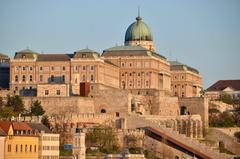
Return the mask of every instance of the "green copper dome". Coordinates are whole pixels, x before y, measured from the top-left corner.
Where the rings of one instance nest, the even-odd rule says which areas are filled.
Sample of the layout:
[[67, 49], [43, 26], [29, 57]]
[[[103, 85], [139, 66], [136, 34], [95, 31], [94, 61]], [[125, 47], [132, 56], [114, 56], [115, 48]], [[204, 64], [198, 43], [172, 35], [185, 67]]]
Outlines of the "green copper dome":
[[132, 23], [128, 28], [125, 35], [125, 42], [130, 41], [137, 41], [141, 40], [146, 41], [153, 41], [153, 40], [150, 28], [143, 22], [141, 17], [139, 15], [136, 19], [136, 22]]

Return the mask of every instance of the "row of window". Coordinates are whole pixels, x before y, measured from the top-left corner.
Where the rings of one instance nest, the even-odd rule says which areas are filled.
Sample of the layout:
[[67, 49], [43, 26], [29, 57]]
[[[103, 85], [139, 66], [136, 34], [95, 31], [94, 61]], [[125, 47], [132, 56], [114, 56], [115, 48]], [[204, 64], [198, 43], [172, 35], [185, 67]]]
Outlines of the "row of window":
[[[122, 76], [128, 75], [127, 74], [127, 72], [123, 73], [122, 72]], [[140, 73], [139, 71], [137, 74], [137, 76], [141, 76], [141, 71]], [[135, 74], [130, 72], [129, 75], [130, 76], [134, 75]], [[148, 72], [146, 72], [146, 76], [149, 76], [150, 73]], [[144, 74], [144, 72], [142, 72], [142, 74]]]
[[42, 150], [59, 150], [59, 147], [57, 146], [44, 146], [43, 145]]
[[[21, 67], [22, 69], [22, 71], [26, 71], [28, 67], [26, 66], [21, 66], [23, 67], [19, 66], [15, 66], [15, 70], [18, 71]], [[31, 66], [29, 66], [29, 71], [33, 71], [33, 67]]]
[[[18, 71], [21, 67], [22, 69], [22, 71], [26, 71], [27, 69], [28, 67], [30, 72], [31, 70], [32, 72], [33, 68], [32, 66], [26, 67], [28, 66], [15, 66], [15, 70]], [[77, 64], [75, 67], [74, 65], [74, 70], [77, 71], [79, 70], [79, 66]], [[66, 66], [62, 66], [61, 69], [62, 71], [66, 71]], [[43, 71], [44, 69], [43, 65], [42, 67], [41, 65], [39, 68], [39, 71]], [[50, 66], [50, 70], [53, 71], [55, 70], [55, 67], [54, 66]], [[94, 66], [92, 64], [90, 67], [91, 72], [92, 71], [94, 70]], [[86, 70], [87, 66], [85, 65], [83, 65], [82, 68], [82, 70]]]
[[[22, 82], [26, 82], [27, 80], [27, 79], [26, 75], [22, 75]], [[51, 75], [50, 77], [50, 81], [53, 82], [55, 81], [55, 79], [54, 75]], [[17, 75], [15, 75], [15, 82], [21, 81], [19, 79], [19, 76]], [[29, 81], [32, 82], [33, 80], [33, 75], [29, 75]], [[40, 75], [39, 77], [39, 81], [42, 82], [43, 82], [43, 75]], [[61, 81], [64, 82], [65, 82], [65, 75], [62, 75], [61, 77]]]
[[[27, 80], [27, 79], [26, 75], [22, 75], [22, 82], [26, 82]], [[15, 82], [18, 82], [19, 80], [19, 76], [17, 75], [15, 75]], [[29, 81], [32, 82], [33, 80], [33, 75], [29, 75]]]
[[[131, 87], [133, 86], [133, 82], [130, 80], [128, 83], [130, 88]], [[137, 87], [140, 88], [141, 86], [141, 81], [137, 81]], [[126, 85], [125, 81], [122, 81], [122, 88], [125, 88], [126, 86]], [[145, 81], [145, 87], [149, 87], [149, 81]]]
[[[83, 73], [81, 81], [84, 82], [86, 81], [86, 75], [84, 74]], [[91, 74], [90, 77], [90, 81], [93, 82], [94, 80], [94, 75]], [[78, 82], [78, 78], [75, 78], [75, 81], [74, 81], [76, 85]]]
[[[77, 65], [75, 66], [74, 67], [74, 71], [78, 71], [79, 70], [79, 66]], [[81, 66], [82, 70], [85, 71], [87, 67], [88, 66], [85, 65]], [[94, 66], [92, 64], [90, 67], [91, 72], [92, 71], [94, 70]]]
[[[60, 90], [56, 90], [56, 95], [61, 95], [61, 91]], [[45, 90], [45, 96], [48, 96], [49, 94], [49, 90]]]
[[46, 155], [42, 156], [42, 159], [59, 159], [59, 156], [44, 156]]
[[[134, 67], [134, 64], [132, 63], [126, 63], [122, 62], [121, 65], [121, 67]], [[136, 65], [136, 67], [142, 67], [140, 66], [144, 63], [141, 64], [141, 62], [137, 62]], [[149, 67], [150, 63], [149, 65], [149, 62], [145, 62], [144, 65], [145, 67]]]
[[[50, 82], [56, 82], [57, 80], [57, 76], [56, 79], [54, 75], [51, 75], [50, 78]], [[26, 82], [27, 80], [27, 79], [26, 75], [22, 75], [22, 82]], [[62, 75], [60, 78], [61, 82], [65, 82], [65, 75]], [[18, 75], [15, 75], [15, 82], [21, 81], [20, 80]], [[82, 76], [82, 80], [83, 82], [86, 81], [86, 76], [84, 73]], [[94, 82], [92, 81], [94, 81], [94, 76], [92, 73], [90, 76], [90, 81]], [[29, 81], [32, 82], [33, 82], [33, 76], [31, 75], [29, 75]], [[39, 77], [39, 81], [42, 82], [43, 82], [43, 75], [40, 75]], [[75, 79], [75, 83], [78, 83], [78, 79], [76, 77]]]
[[[15, 152], [37, 152], [37, 147], [36, 145], [32, 146], [34, 145], [27, 145], [26, 143], [25, 147], [22, 143], [21, 145], [16, 144], [15, 147]], [[8, 152], [12, 152], [12, 145], [10, 144], [9, 143], [7, 148]]]
[[[53, 137], [47, 136], [43, 136], [42, 140], [43, 138], [43, 141], [59, 141], [59, 137]], [[59, 89], [59, 91], [60, 91], [60, 90]]]

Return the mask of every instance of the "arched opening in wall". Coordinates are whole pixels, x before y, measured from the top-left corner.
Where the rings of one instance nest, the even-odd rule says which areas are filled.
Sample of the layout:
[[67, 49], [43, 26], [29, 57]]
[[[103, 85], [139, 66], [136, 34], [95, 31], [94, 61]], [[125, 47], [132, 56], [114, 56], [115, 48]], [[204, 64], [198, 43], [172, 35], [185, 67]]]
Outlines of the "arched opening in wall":
[[176, 159], [180, 159], [180, 157], [176, 155], [175, 158]]
[[188, 114], [186, 106], [181, 106], [180, 109], [180, 115], [187, 115]]
[[136, 114], [143, 115], [143, 113], [141, 112], [136, 112]]
[[101, 109], [101, 113], [106, 113], [106, 109]]

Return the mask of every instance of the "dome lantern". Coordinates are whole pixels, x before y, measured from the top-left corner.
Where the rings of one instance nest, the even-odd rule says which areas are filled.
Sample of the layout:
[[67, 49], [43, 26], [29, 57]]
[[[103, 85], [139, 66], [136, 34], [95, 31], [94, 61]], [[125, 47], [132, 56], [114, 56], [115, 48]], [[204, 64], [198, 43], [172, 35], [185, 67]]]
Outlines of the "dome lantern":
[[131, 24], [128, 28], [125, 34], [125, 45], [139, 45], [153, 51], [155, 51], [155, 48], [153, 43], [153, 39], [151, 31], [147, 24], [143, 22], [141, 17], [139, 15], [136, 17], [136, 21]]

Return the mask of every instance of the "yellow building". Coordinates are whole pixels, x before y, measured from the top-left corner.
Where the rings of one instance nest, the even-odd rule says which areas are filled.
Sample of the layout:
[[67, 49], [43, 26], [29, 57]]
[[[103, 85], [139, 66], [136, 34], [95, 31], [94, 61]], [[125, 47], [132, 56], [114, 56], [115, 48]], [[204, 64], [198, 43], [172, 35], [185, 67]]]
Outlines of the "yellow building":
[[16, 122], [0, 121], [0, 126], [1, 128], [7, 135], [5, 139], [5, 159], [38, 159], [38, 137], [32, 133], [32, 129], [29, 127], [27, 123], [20, 122]]

